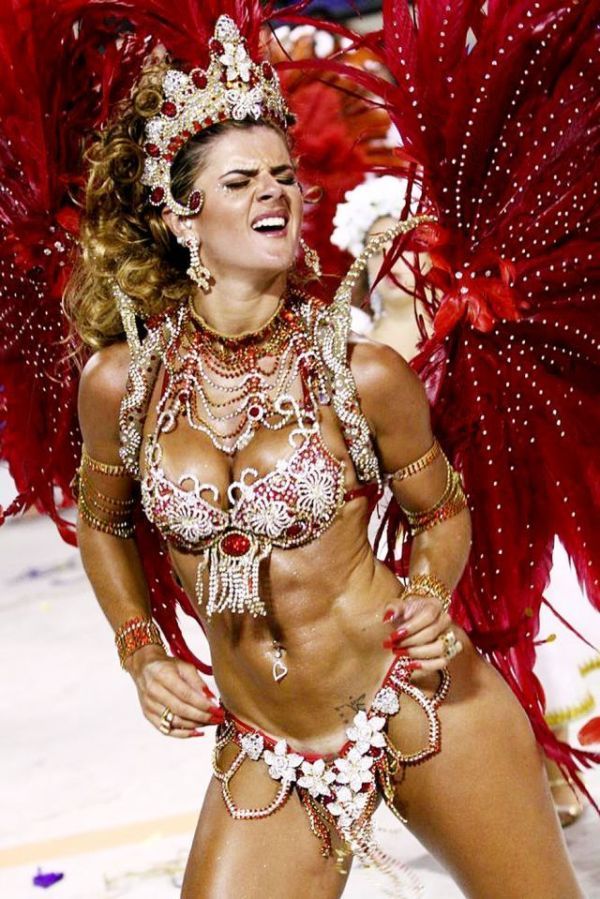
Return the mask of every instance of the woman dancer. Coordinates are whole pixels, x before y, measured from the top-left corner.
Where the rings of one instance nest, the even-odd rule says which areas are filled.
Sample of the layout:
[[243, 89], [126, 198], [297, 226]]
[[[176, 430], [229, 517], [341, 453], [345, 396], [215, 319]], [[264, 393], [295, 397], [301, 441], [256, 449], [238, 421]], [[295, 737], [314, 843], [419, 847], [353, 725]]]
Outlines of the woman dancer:
[[[243, 881], [247, 895], [286, 893], [340, 896], [344, 884], [330, 851], [342, 841], [364, 858], [375, 855], [368, 824], [379, 793], [407, 818], [410, 827], [446, 863], [468, 896], [580, 896], [556, 823], [527, 719], [505, 685], [447, 616], [447, 601], [466, 561], [470, 522], [458, 478], [434, 441], [422, 388], [396, 354], [347, 343], [348, 298], [360, 266], [353, 268], [331, 304], [306, 296], [290, 279], [300, 227], [302, 201], [284, 136], [287, 114], [272, 69], [251, 58], [234, 21], [220, 18], [208, 58], [188, 68], [146, 74], [131, 100], [95, 144], [81, 240], [85, 255], [70, 293], [70, 312], [88, 345], [99, 347], [80, 380], [80, 419], [85, 445], [79, 476], [80, 539], [86, 567], [116, 636], [122, 662], [134, 678], [146, 717], [165, 734], [186, 738], [211, 721], [219, 725], [214, 781], [206, 798], [186, 873], [184, 897], [229, 894]], [[186, 592], [182, 600], [207, 630], [221, 703], [218, 712], [183, 647], [166, 593], [152, 610], [179, 659], [168, 657], [148, 613], [154, 583], [143, 574], [138, 548], [144, 548], [144, 528], [136, 513], [138, 479], [143, 510], [168, 541], [173, 567]], [[415, 531], [407, 588], [375, 561], [366, 539], [367, 497], [383, 472]], [[251, 35], [257, 10], [249, 5], [237, 22]], [[515, 777], [523, 784], [520, 791], [497, 790]], [[424, 223], [422, 217], [399, 225], [405, 232]]]
[[[469, 545], [469, 519], [459, 481], [433, 439], [423, 388], [398, 356], [363, 343], [338, 351], [346, 330], [340, 307], [346, 284], [331, 307], [307, 296], [290, 281], [301, 227], [302, 199], [284, 133], [288, 113], [269, 65], [251, 61], [234, 21], [225, 16], [218, 20], [207, 68], [144, 75], [130, 106], [102, 136], [92, 153], [82, 265], [72, 306], [79, 333], [108, 343], [115, 329], [92, 292], [99, 275], [138, 283], [136, 308], [147, 316], [156, 295], [174, 298], [169, 310], [148, 323], [148, 335], [140, 342], [128, 300], [117, 286], [127, 338], [97, 351], [80, 379], [80, 420], [85, 448], [79, 477], [80, 543], [84, 564], [116, 637], [122, 661], [136, 683], [145, 717], [166, 734], [186, 739], [208, 724], [219, 724], [215, 773], [194, 840], [183, 888], [184, 897], [230, 894], [243, 876], [247, 895], [276, 893], [285, 875], [287, 894], [341, 895], [344, 880], [330, 859], [319, 862], [319, 841], [328, 856], [331, 830], [359, 854], [369, 850], [368, 823], [379, 791], [447, 865], [470, 896], [488, 896], [501, 895], [580, 896], [549, 802], [534, 741], [516, 700], [447, 616], [447, 600], [464, 567]], [[130, 523], [139, 479], [143, 511], [167, 539], [173, 567], [207, 633], [220, 700], [219, 706], [192, 666], [166, 655], [148, 612], [148, 599]], [[366, 535], [368, 486], [384, 475], [412, 522], [415, 538], [406, 589], [371, 554]], [[146, 164], [125, 183], [110, 175], [142, 151]], [[508, 802], [498, 798], [496, 784], [516, 779], [524, 785]], [[178, 265], [180, 244], [189, 249], [189, 288]], [[121, 256], [106, 255], [108, 237], [123, 240]], [[139, 234], [140, 258], [125, 232], [125, 222]], [[266, 864], [253, 864], [261, 847], [267, 849]], [[142, 283], [154, 289], [143, 307]], [[510, 834], [513, 874], [506, 870]], [[439, 754], [438, 716], [445, 749]], [[548, 857], [537, 865], [540, 842]], [[444, 672], [452, 658], [452, 686]], [[146, 188], [150, 205], [139, 202]]]

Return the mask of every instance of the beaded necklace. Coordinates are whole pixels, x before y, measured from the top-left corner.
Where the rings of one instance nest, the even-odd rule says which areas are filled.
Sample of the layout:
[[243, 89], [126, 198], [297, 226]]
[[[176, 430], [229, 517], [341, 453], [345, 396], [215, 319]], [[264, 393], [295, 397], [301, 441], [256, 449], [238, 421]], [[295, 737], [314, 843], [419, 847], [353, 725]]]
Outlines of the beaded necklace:
[[328, 393], [302, 317], [294, 307], [294, 298], [284, 297], [273, 315], [265, 325], [256, 331], [234, 336], [223, 335], [209, 326], [189, 302], [180, 345], [172, 347], [165, 361], [165, 386], [158, 410], [161, 430], [173, 428], [178, 416], [184, 415], [191, 427], [206, 434], [216, 448], [229, 455], [235, 454], [249, 442], [259, 425], [272, 430], [278, 430], [293, 422], [295, 404], [287, 402], [299, 375], [311, 394], [316, 392], [321, 401]]

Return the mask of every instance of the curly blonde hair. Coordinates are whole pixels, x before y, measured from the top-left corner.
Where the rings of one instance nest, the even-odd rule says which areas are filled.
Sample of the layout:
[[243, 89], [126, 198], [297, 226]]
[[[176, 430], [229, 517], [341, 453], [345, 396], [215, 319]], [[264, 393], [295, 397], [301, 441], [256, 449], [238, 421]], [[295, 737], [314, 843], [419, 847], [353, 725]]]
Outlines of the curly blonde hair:
[[[144, 133], [147, 120], [158, 113], [163, 100], [162, 81], [168, 65], [164, 62], [144, 70], [130, 98], [121, 104], [113, 122], [96, 134], [84, 156], [89, 168], [79, 240], [80, 250], [64, 295], [64, 309], [81, 342], [94, 351], [124, 338], [122, 322], [113, 293], [114, 282], [132, 298], [141, 317], [146, 318], [188, 299], [193, 286], [186, 273], [190, 255], [180, 246], [162, 218], [161, 210], [148, 204], [148, 188], [141, 183], [144, 161]], [[171, 186], [173, 198], [186, 203], [199, 169], [205, 160], [210, 145], [218, 136], [229, 129], [257, 125], [273, 126], [269, 122], [247, 120], [240, 122], [230, 121], [207, 128], [189, 140], [174, 160], [171, 169]]]

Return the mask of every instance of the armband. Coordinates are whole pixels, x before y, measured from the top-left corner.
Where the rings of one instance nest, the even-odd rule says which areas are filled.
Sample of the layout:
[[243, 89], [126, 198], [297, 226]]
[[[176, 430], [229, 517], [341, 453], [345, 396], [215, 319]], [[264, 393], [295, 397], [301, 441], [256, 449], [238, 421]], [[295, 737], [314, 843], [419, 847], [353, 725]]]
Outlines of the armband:
[[136, 498], [118, 499], [99, 490], [89, 477], [90, 472], [111, 477], [130, 477], [124, 465], [112, 465], [92, 459], [83, 446], [81, 462], [72, 484], [73, 492], [77, 500], [78, 510], [82, 520], [93, 529], [124, 539], [132, 537], [134, 533], [132, 513], [136, 502]]

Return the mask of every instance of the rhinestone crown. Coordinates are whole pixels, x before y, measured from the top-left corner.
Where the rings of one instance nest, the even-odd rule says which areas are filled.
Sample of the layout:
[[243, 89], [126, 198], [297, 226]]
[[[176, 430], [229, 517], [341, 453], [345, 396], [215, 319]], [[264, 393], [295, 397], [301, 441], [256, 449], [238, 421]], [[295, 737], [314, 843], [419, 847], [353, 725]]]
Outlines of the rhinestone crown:
[[165, 74], [162, 85], [164, 97], [160, 112], [148, 121], [145, 128], [145, 162], [142, 183], [150, 188], [150, 204], [157, 206], [167, 205], [177, 215], [192, 215], [200, 211], [202, 198], [200, 191], [193, 191], [186, 206], [172, 198], [170, 172], [171, 164], [178, 152], [193, 135], [211, 126], [228, 120], [263, 119], [273, 121], [285, 130], [292, 119], [281, 91], [278, 76], [268, 61], [253, 62], [248, 53], [246, 43], [234, 21], [228, 16], [222, 14], [217, 21], [214, 34], [209, 43], [210, 62], [206, 70], [196, 68], [187, 73], [171, 68]]

